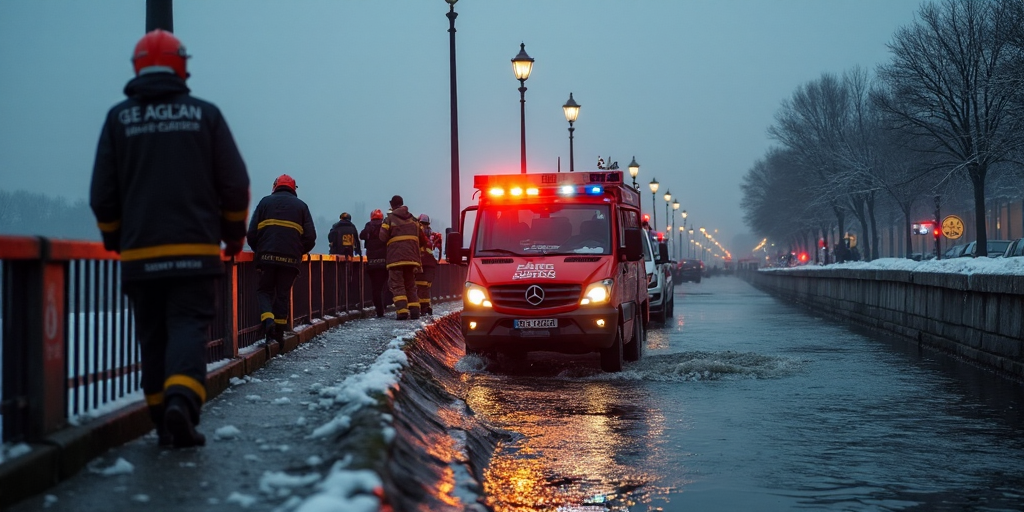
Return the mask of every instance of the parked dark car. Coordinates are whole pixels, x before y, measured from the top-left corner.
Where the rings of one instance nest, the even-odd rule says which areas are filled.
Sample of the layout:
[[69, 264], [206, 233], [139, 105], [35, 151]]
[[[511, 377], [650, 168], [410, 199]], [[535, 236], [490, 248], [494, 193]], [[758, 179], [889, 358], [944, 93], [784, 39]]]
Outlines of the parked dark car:
[[[1002, 256], [1011, 242], [1010, 240], [988, 240], [987, 243], [988, 257], [993, 258]], [[967, 257], [977, 257], [977, 242], [975, 241], [967, 245], [962, 256]]]
[[702, 261], [694, 259], [684, 259], [677, 262], [677, 277], [679, 282], [688, 281], [700, 283], [704, 269], [704, 266]]
[[967, 246], [966, 244], [959, 244], [948, 248], [943, 255], [943, 259], [948, 259], [962, 257]]
[[1024, 256], [1024, 238], [1020, 238], [1011, 242], [1011, 243], [1006, 249], [1003, 254], [1003, 257], [1019, 257]]

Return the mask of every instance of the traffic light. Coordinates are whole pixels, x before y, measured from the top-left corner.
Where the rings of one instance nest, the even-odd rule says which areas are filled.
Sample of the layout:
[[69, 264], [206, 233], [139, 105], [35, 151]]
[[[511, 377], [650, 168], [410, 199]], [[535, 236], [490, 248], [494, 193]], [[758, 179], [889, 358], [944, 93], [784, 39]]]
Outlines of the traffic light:
[[933, 232], [933, 236], [936, 241], [937, 241], [941, 238], [942, 234], [941, 229], [934, 229]]

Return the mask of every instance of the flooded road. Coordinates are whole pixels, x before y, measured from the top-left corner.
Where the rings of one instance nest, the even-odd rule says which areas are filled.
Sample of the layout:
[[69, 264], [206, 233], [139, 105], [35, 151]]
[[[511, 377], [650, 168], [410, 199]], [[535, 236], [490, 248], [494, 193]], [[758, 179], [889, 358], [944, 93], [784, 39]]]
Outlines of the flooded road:
[[871, 335], [804, 312], [760, 292], [736, 277], [718, 277], [676, 287], [676, 316], [665, 326], [651, 323], [644, 358], [617, 374], [602, 374], [597, 355], [577, 356], [532, 353], [524, 360], [501, 359], [497, 366], [470, 355], [459, 361], [468, 406], [482, 419], [514, 434], [497, 451], [484, 475], [485, 503], [499, 511], [566, 510], [667, 511], [716, 510], [1024, 510], [1024, 387], [901, 340]]

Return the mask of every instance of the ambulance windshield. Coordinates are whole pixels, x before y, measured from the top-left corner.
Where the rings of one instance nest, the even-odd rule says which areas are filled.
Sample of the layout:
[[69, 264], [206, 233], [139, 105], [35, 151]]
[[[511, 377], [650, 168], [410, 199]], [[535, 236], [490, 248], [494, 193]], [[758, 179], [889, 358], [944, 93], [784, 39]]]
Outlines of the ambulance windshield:
[[534, 255], [539, 254], [583, 254], [606, 255], [611, 254], [611, 227], [608, 205], [541, 204], [527, 205], [516, 204], [481, 210], [476, 241], [475, 252], [482, 256], [502, 254]]

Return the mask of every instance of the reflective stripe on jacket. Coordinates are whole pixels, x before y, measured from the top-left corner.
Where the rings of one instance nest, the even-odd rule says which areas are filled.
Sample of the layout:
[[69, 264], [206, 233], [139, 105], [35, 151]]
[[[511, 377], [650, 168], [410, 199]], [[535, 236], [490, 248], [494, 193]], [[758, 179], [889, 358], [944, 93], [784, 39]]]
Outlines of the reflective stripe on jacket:
[[249, 180], [245, 166], [225, 120], [216, 105], [193, 97], [184, 81], [172, 73], [151, 73], [133, 78], [123, 89], [128, 99], [109, 109], [100, 135], [90, 188], [90, 203], [107, 249], [121, 252], [123, 281], [198, 275], [218, 275], [224, 273], [219, 251], [221, 241], [239, 241], [244, 236], [249, 204]]
[[389, 213], [381, 227], [379, 238], [387, 244], [386, 266], [390, 269], [395, 267], [409, 265], [420, 267], [420, 229], [417, 221], [409, 212], [407, 206], [400, 206]]
[[294, 192], [285, 187], [280, 187], [275, 192], [261, 200], [252, 217], [247, 235], [248, 244], [256, 254], [255, 260], [257, 265], [266, 264], [297, 267], [303, 256], [315, 247], [316, 235], [315, 228], [307, 205], [296, 196]]

